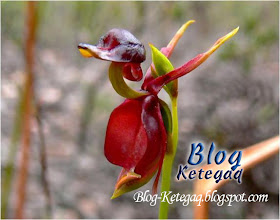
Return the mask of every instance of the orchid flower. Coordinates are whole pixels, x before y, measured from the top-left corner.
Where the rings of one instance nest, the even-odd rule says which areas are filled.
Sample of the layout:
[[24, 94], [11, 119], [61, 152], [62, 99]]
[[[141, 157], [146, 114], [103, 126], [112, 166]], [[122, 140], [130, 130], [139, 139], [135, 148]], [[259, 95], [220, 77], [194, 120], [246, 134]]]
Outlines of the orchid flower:
[[126, 30], [122, 29], [111, 29], [105, 36], [101, 37], [97, 45], [92, 45], [80, 43], [78, 47], [81, 53], [85, 57], [94, 57], [99, 59], [106, 60], [118, 63], [123, 69], [123, 76], [129, 80], [134, 81], [139, 81], [142, 79], [143, 75], [140, 65], [145, 59], [145, 49], [139, 40], [134, 37], [131, 33]]
[[[157, 188], [164, 160], [168, 160], [168, 155], [172, 155], [171, 159], [171, 166], [176, 152], [178, 133], [178, 122], [177, 113], [173, 110], [177, 107], [178, 85], [178, 78], [185, 75], [195, 69], [201, 64], [216, 50], [226, 41], [237, 33], [238, 28], [221, 38], [206, 52], [198, 55], [187, 63], [175, 69], [168, 59], [181, 36], [190, 24], [194, 22], [193, 20], [183, 25], [175, 35], [168, 45], [159, 50], [150, 44], [153, 62], [147, 72], [144, 81], [140, 90], [134, 90], [127, 85], [123, 78], [133, 81], [138, 81], [142, 79], [143, 75], [140, 64], [145, 60], [145, 49], [141, 42], [128, 31], [121, 29], [112, 29], [100, 39], [97, 45], [83, 44], [79, 44], [78, 48], [84, 57], [92, 57], [104, 60], [111, 61], [109, 72], [109, 78], [115, 91], [126, 99], [122, 104], [112, 111], [108, 124], [106, 134], [104, 151], [105, 155], [109, 162], [123, 168], [118, 178], [112, 198], [115, 198], [127, 192], [131, 191], [140, 187], [147, 183], [155, 174], [156, 176], [153, 187], [153, 193], [157, 193]], [[174, 108], [171, 113], [168, 105], [162, 100], [158, 98], [158, 93], [163, 87], [174, 102]]]

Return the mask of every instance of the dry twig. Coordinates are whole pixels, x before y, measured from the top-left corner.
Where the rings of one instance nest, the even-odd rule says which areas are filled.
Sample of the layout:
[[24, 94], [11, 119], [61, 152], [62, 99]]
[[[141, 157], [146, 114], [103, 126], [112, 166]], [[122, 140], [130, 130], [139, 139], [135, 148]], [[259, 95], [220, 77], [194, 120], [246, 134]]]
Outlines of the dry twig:
[[30, 143], [31, 133], [30, 131], [32, 115], [33, 84], [34, 78], [33, 74], [33, 70], [35, 39], [36, 24], [35, 11], [35, 2], [27, 2], [27, 21], [26, 25], [27, 29], [25, 55], [26, 61], [26, 75], [24, 89], [23, 100], [24, 104], [23, 111], [22, 138], [22, 142], [19, 167], [17, 185], [17, 198], [16, 203], [15, 218], [24, 218], [23, 211], [25, 200], [26, 189], [26, 185], [28, 170], [29, 161]]
[[[258, 164], [264, 161], [279, 152], [279, 136], [277, 136], [272, 138], [256, 144], [246, 148], [242, 152], [242, 156], [241, 165], [240, 169], [244, 169], [244, 172]], [[205, 195], [207, 191], [212, 192], [220, 187], [229, 181], [229, 179], [222, 179], [220, 182], [216, 183], [214, 179], [210, 178], [211, 179], [204, 179], [195, 181], [194, 186], [194, 192], [196, 195], [200, 194]], [[201, 206], [197, 206], [197, 204], [194, 204], [194, 219], [208, 219], [208, 206], [209, 204], [205, 202], [201, 202]], [[231, 165], [229, 163], [225, 163], [218, 166], [215, 164], [206, 165], [198, 169], [212, 170], [214, 174], [217, 170], [221, 170], [225, 171], [230, 169]]]
[[33, 104], [36, 106], [36, 119], [38, 127], [39, 136], [40, 142], [39, 153], [41, 168], [41, 178], [43, 190], [46, 198], [46, 217], [48, 218], [52, 218], [52, 200], [51, 196], [50, 185], [48, 179], [48, 171], [47, 160], [46, 145], [45, 138], [43, 130], [43, 126], [41, 118], [41, 110], [40, 106], [36, 103]]

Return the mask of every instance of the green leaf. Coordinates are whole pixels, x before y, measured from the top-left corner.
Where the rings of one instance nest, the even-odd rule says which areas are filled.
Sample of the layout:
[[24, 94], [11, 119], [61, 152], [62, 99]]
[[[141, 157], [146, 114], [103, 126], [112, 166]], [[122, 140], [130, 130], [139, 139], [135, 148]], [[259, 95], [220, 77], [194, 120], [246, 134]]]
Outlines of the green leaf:
[[161, 110], [161, 114], [164, 122], [164, 127], [165, 125], [166, 130], [168, 133], [172, 133], [172, 117], [170, 109], [166, 102], [161, 99], [159, 99], [160, 103]]
[[173, 70], [174, 68], [173, 66], [167, 57], [162, 53], [155, 47], [151, 44], [149, 44], [152, 51], [152, 59], [156, 69], [156, 72], [158, 73], [158, 77], [159, 76], [163, 75]]
[[159, 99], [161, 108], [161, 113], [163, 120], [165, 128], [167, 132], [167, 148], [166, 153], [168, 154], [172, 154], [173, 150], [172, 139], [172, 117], [170, 109], [166, 102], [162, 101], [164, 100]]
[[[155, 69], [152, 66], [152, 75], [155, 77], [161, 76], [166, 74], [174, 70], [174, 68], [172, 64], [166, 56], [159, 50], [151, 44], [149, 44], [152, 54], [152, 59]], [[178, 81], [176, 80], [174, 80], [174, 81], [167, 84], [164, 88], [169, 95], [172, 96], [177, 96], [178, 85]]]

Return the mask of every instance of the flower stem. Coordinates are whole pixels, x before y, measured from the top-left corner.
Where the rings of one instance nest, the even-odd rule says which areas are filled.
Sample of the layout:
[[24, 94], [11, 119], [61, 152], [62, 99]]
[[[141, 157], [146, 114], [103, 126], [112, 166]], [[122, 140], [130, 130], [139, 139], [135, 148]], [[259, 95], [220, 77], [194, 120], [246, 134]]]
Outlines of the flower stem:
[[123, 77], [122, 70], [123, 72], [123, 63], [120, 63], [112, 62], [109, 68], [109, 78], [112, 85], [116, 92], [121, 96], [125, 98], [132, 99], [138, 98], [149, 94], [148, 92], [141, 91], [137, 91], [129, 87], [126, 83]]
[[[172, 129], [173, 127], [172, 134], [172, 149], [171, 153], [167, 153], [165, 156], [162, 169], [162, 170], [161, 193], [165, 191], [166, 191], [167, 194], [170, 189], [170, 183], [171, 179], [172, 169], [174, 158], [176, 154], [178, 139], [178, 123], [177, 102], [177, 96], [173, 96], [172, 98], [171, 96], [172, 114]], [[166, 219], [168, 218], [169, 204], [167, 201], [160, 203], [159, 214], [159, 219]]]

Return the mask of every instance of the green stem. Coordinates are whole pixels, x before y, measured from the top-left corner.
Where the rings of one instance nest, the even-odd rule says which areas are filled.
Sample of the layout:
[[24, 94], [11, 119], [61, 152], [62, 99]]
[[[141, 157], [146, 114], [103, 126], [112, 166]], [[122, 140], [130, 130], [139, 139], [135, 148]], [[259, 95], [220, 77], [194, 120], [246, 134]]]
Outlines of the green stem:
[[109, 78], [112, 85], [116, 92], [123, 97], [130, 99], [133, 99], [138, 98], [142, 96], [148, 95], [149, 93], [142, 91], [137, 91], [129, 87], [124, 80], [122, 72], [123, 70], [123, 63], [120, 63], [112, 62], [109, 68]]
[[[172, 98], [171, 96], [172, 112], [172, 152], [166, 154], [164, 160], [162, 170], [161, 192], [161, 193], [165, 191], [168, 193], [169, 190], [170, 192], [170, 182], [172, 174], [172, 170], [174, 158], [176, 154], [178, 139], [178, 123], [177, 102], [177, 96], [173, 96]], [[160, 203], [159, 214], [159, 219], [166, 219], [168, 218], [169, 204], [168, 202], [162, 202]]]

